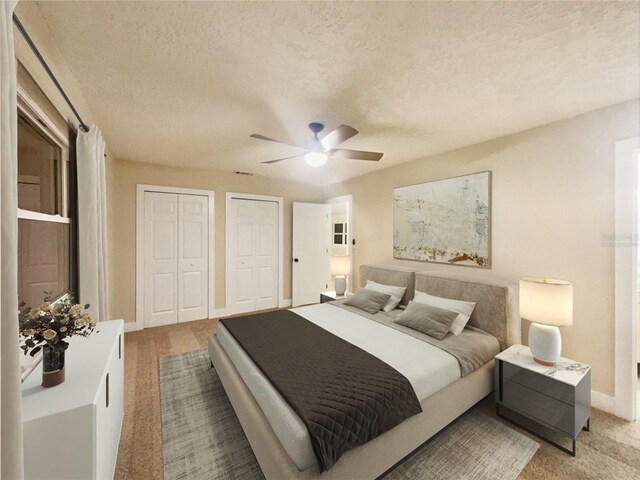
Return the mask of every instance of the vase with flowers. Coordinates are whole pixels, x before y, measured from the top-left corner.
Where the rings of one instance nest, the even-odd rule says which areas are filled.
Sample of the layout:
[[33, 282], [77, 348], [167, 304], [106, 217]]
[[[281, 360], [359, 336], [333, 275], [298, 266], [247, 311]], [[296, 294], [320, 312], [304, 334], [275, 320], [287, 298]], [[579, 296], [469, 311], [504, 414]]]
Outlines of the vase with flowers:
[[21, 347], [25, 354], [33, 356], [42, 351], [43, 378], [42, 387], [53, 387], [65, 381], [65, 352], [69, 345], [66, 339], [72, 336], [80, 336], [87, 337], [95, 330], [96, 322], [86, 310], [90, 305], [75, 304], [71, 295], [60, 301], [53, 304], [50, 303], [50, 295], [46, 294], [44, 301], [39, 307], [29, 307], [22, 301], [19, 310], [19, 321], [20, 335], [24, 338], [24, 343]]

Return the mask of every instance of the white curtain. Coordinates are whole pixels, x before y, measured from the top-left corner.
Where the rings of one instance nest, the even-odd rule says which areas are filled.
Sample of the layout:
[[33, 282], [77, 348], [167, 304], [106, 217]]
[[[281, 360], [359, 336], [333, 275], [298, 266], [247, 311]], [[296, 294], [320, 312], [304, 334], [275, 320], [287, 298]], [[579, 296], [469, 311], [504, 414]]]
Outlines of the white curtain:
[[13, 36], [12, 16], [16, 1], [0, 2], [0, 212], [1, 222], [0, 245], [0, 372], [1, 379], [0, 412], [0, 478], [19, 479], [23, 478], [21, 384], [19, 360], [17, 312], [18, 308], [17, 263], [17, 126], [16, 71]]
[[98, 127], [94, 125], [89, 125], [89, 132], [79, 130], [76, 144], [78, 188], [79, 285], [79, 294], [81, 302], [90, 304], [90, 312], [97, 321], [109, 320], [108, 307], [107, 274], [106, 201], [105, 158], [104, 160], [105, 145], [102, 135]]

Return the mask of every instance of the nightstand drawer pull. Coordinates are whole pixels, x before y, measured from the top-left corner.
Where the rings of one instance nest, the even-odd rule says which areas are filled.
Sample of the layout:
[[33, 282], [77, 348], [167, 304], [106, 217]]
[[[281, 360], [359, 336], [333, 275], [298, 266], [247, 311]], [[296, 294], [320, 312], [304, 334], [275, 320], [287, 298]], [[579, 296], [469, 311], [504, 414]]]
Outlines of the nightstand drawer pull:
[[[509, 381], [505, 378], [503, 382], [502, 391], [502, 403], [507, 407], [540, 421], [561, 431], [573, 437], [576, 435], [576, 417], [574, 407], [542, 393], [532, 390], [517, 383]], [[583, 425], [581, 425], [577, 429], [579, 432]]]
[[575, 405], [575, 387], [561, 382], [552, 378], [528, 370], [509, 363], [504, 362], [503, 369], [504, 379], [512, 381], [553, 398], [557, 399], [570, 405]]

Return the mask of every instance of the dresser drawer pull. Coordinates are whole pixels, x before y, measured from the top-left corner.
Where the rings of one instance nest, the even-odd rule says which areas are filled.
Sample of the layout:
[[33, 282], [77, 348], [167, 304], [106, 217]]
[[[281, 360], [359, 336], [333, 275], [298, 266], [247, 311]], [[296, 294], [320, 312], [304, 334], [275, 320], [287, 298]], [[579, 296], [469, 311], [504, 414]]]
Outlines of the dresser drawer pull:
[[106, 377], [106, 408], [110, 407], [109, 406], [109, 374], [107, 374]]

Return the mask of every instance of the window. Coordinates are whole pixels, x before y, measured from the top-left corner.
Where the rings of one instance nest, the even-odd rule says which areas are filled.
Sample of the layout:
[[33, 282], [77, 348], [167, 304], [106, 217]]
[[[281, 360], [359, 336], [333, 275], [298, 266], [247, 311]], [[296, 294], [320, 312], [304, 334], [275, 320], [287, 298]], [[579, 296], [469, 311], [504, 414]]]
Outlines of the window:
[[333, 245], [347, 245], [347, 223], [333, 223]]
[[18, 300], [30, 306], [41, 305], [46, 292], [50, 293], [53, 299], [61, 298], [74, 289], [75, 261], [73, 234], [73, 225], [70, 182], [69, 150], [65, 139], [57, 138], [53, 131], [37, 115], [34, 110], [29, 111], [21, 105], [18, 114]]

